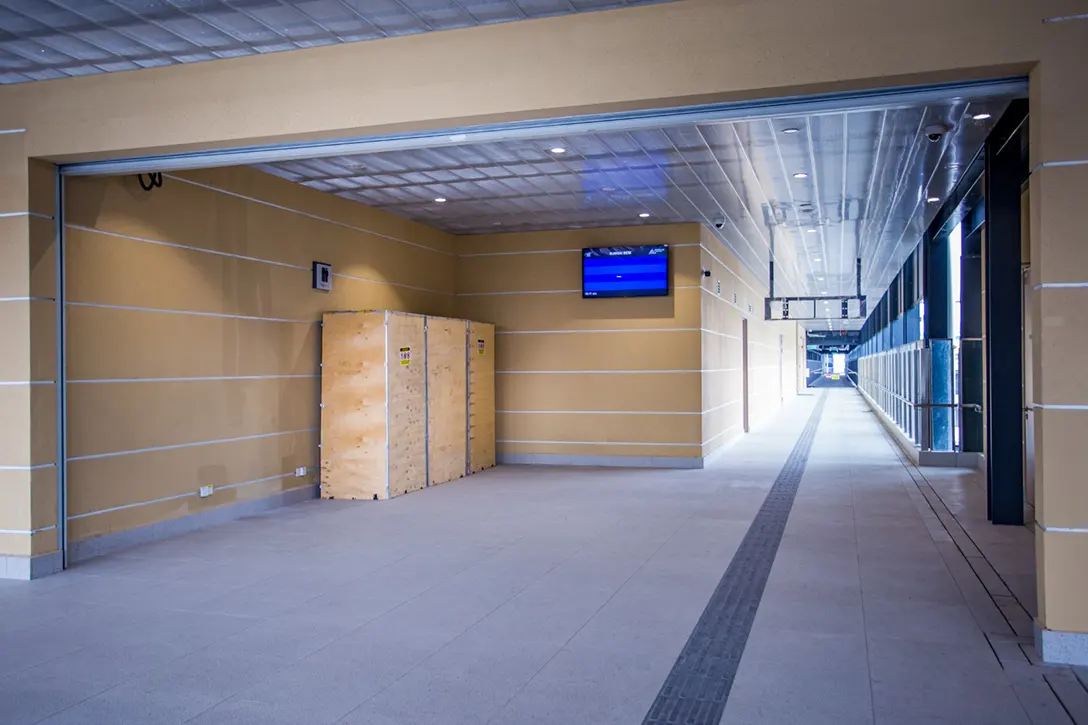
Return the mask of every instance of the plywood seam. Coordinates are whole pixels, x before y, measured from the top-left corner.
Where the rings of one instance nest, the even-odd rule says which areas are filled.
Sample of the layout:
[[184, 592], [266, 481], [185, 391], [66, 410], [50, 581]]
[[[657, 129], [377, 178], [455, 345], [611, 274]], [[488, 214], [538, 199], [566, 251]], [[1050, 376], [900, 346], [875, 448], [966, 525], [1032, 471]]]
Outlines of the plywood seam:
[[439, 254], [453, 257], [457, 256], [452, 252], [438, 249], [422, 244], [353, 225], [277, 204], [253, 197], [223, 189], [207, 184], [164, 173], [164, 177], [184, 183], [273, 208], [297, 214], [305, 217], [362, 233], [370, 234], [374, 236]]
[[[263, 264], [301, 271], [309, 275], [313, 273], [310, 267], [232, 253], [201, 247], [170, 242], [116, 232], [69, 223], [66, 228], [154, 245], [161, 246], [245, 261]], [[356, 276], [333, 271], [333, 276], [373, 284], [384, 285], [424, 292], [451, 296], [456, 293], [440, 290], [434, 290], [402, 283]]]

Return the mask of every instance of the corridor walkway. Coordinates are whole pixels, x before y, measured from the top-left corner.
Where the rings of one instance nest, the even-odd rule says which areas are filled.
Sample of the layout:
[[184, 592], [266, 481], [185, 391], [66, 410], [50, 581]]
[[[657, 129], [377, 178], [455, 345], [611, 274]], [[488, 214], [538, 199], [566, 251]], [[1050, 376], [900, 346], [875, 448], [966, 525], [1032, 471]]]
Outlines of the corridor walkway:
[[[509, 467], [385, 502], [316, 501], [91, 561], [56, 576], [32, 582], [0, 581], [0, 724], [39, 723], [446, 725], [585, 725], [654, 722], [652, 708], [671, 700], [717, 698], [689, 722], [700, 725], [733, 724], [1024, 724], [1088, 722], [1088, 696], [1072, 670], [1038, 667], [1029, 660], [1031, 580], [1015, 547], [1030, 547], [1030, 531], [996, 532], [977, 523], [977, 476], [907, 468], [855, 391], [835, 389], [802, 397], [770, 422], [733, 445], [717, 466], [701, 471], [571, 470]], [[696, 656], [713, 665], [699, 676], [723, 692], [662, 688], [683, 680]], [[783, 465], [801, 474], [794, 499]], [[773, 505], [751, 526], [774, 484]], [[788, 513], [783, 532], [771, 508]], [[697, 626], [711, 638], [688, 640]], [[986, 569], [988, 551], [1001, 559]], [[818, 420], [812, 413], [826, 394]], [[814, 436], [801, 435], [814, 420]]]

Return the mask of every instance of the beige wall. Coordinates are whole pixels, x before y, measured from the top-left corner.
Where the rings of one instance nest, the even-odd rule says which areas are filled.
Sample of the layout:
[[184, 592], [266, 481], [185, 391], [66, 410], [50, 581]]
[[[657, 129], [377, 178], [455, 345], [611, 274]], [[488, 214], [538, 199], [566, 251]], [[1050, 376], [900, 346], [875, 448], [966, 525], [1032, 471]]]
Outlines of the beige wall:
[[739, 260], [708, 228], [701, 231], [702, 268], [710, 271], [712, 276], [701, 278], [702, 293], [702, 370], [703, 456], [707, 456], [744, 431], [743, 422], [744, 379], [743, 375], [742, 320], [748, 320], [748, 388], [749, 426], [753, 427], [765, 420], [805, 386], [799, 383], [799, 367], [805, 365], [803, 344], [798, 348], [799, 327], [796, 323], [764, 321], [764, 300], [768, 292], [766, 283], [741, 264]]
[[673, 3], [483, 27], [163, 68], [0, 88], [0, 128], [28, 128], [28, 155], [53, 158], [112, 157], [150, 150], [173, 150], [306, 138], [328, 138], [425, 128], [442, 129], [473, 123], [520, 118], [548, 118], [584, 112], [655, 107], [1026, 73], [1041, 56], [1045, 31], [1041, 18], [1084, 12], [1081, 0], [820, 0], [685, 0]]
[[[1067, 277], [1080, 287], [1039, 287], [1033, 305], [1037, 318], [1033, 357], [1038, 441], [1040, 621], [1045, 627], [1088, 633], [1088, 504], [1082, 497], [1083, 450], [1063, 440], [1064, 432], [1088, 430], [1088, 411], [1075, 408], [1046, 410], [1046, 405], [1079, 405], [1080, 363], [1084, 316], [1070, 316], [1088, 290], [1088, 261], [1076, 250], [1084, 248], [1079, 199], [1086, 188], [1083, 79], [1088, 23], [1043, 21], [1083, 13], [1083, 0], [821, 0], [685, 0], [675, 3], [182, 66], [0, 88], [0, 129], [27, 129], [25, 137], [0, 140], [3, 211], [25, 212], [25, 158], [115, 157], [141, 151], [221, 147], [256, 142], [369, 134], [392, 130], [435, 129], [503, 119], [556, 117], [591, 111], [643, 108], [1032, 73], [1032, 262], [1038, 285], [1054, 284]], [[37, 407], [30, 398], [51, 393], [1, 392], [0, 413], [19, 431], [0, 452], [22, 463], [32, 459], [30, 448], [48, 450], [48, 425], [34, 432], [32, 446], [24, 440]], [[23, 333], [32, 305], [15, 305], [3, 321], [12, 343], [2, 353], [3, 360], [24, 359], [28, 346], [49, 338], [44, 319]], [[21, 221], [0, 221], [3, 259], [25, 259], [31, 234]], [[4, 285], [24, 286], [24, 274], [4, 275]]]
[[1083, 223], [1083, 200], [1088, 190], [1088, 141], [1083, 130], [1088, 98], [1085, 94], [1085, 68], [1088, 63], [1088, 21], [1047, 24], [1042, 60], [1031, 75], [1031, 119], [1030, 238], [1032, 332], [1033, 394], [1035, 409], [1036, 470], [1036, 546], [1040, 625], [1049, 630], [1088, 633], [1088, 487], [1085, 483], [1085, 441], [1088, 437], [1088, 388], [1084, 383], [1084, 361], [1088, 355], [1088, 320], [1082, 312], [1088, 304], [1088, 241]]
[[[68, 508], [73, 542], [311, 484], [315, 477], [295, 478], [295, 467], [317, 465], [320, 315], [324, 310], [386, 308], [441, 315], [453, 311], [456, 262], [449, 235], [249, 169], [235, 168], [165, 177], [163, 187], [145, 193], [134, 178], [73, 178], [67, 183], [68, 405]], [[310, 264], [315, 260], [332, 263], [335, 275], [331, 294], [312, 290]], [[204, 500], [196, 495], [200, 485], [223, 487]]]
[[53, 231], [52, 220], [54, 195], [53, 166], [27, 159], [23, 134], [0, 135], [0, 555], [29, 556], [56, 551], [56, 458], [55, 331]]
[[[700, 225], [686, 224], [620, 228], [459, 237], [457, 315], [496, 324], [496, 433], [498, 455], [616, 456], [701, 459], [701, 389]], [[581, 251], [584, 247], [669, 243], [673, 290], [667, 298], [583, 299], [581, 295]]]

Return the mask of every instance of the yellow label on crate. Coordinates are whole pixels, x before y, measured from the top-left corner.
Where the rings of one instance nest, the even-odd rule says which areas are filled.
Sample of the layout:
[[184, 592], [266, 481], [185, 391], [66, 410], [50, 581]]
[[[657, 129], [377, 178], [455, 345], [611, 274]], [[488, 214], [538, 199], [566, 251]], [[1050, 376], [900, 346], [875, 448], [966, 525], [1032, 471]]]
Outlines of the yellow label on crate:
[[411, 361], [411, 347], [402, 347], [399, 351], [399, 357], [400, 365], [405, 366], [409, 366]]

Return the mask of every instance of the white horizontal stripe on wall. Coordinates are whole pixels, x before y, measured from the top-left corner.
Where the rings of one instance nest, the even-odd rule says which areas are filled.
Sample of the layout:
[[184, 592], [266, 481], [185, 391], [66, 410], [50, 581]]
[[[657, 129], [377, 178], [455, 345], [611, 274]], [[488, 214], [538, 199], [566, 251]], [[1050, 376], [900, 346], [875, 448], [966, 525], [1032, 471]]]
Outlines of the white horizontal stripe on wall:
[[53, 220], [53, 216], [38, 212], [28, 211], [19, 211], [17, 212], [0, 212], [0, 218], [30, 217], [48, 220]]
[[306, 429], [268, 433], [179, 444], [160, 446], [122, 451], [87, 455], [67, 458], [68, 462], [77, 461], [99, 459], [151, 452], [186, 448], [267, 438], [316, 432], [320, 430], [319, 428]]
[[1059, 283], [1055, 282], [1053, 283], [1041, 283], [1034, 286], [1033, 289], [1037, 290], [1044, 289], [1077, 289], [1088, 288], [1088, 282], [1063, 282]]
[[648, 328], [604, 329], [569, 329], [547, 330], [506, 330], [496, 331], [495, 335], [543, 335], [609, 333], [652, 333], [679, 332], [699, 332], [700, 328], [678, 328]]
[[68, 380], [68, 384], [113, 384], [136, 383], [159, 383], [184, 382], [265, 380], [278, 379], [320, 379], [320, 374], [285, 374], [283, 375], [257, 375], [235, 376], [201, 376], [179, 377], [139, 378], [105, 379], [90, 379]]
[[716, 331], [705, 328], [701, 328], [701, 332], [712, 335], [740, 341], [741, 337], [737, 335], [733, 335], [726, 333]]
[[1031, 406], [1034, 408], [1046, 410], [1074, 410], [1072, 411], [1088, 410], [1088, 405], [1082, 404], [1051, 404], [1035, 403]]
[[598, 441], [564, 441], [542, 440], [496, 440], [496, 443], [507, 444], [550, 445], [607, 446], [627, 446], [638, 447], [653, 446], [676, 447], [698, 447], [700, 443], [672, 443], [638, 442]]
[[732, 431], [736, 429], [739, 425], [733, 425], [714, 436], [708, 439], [702, 443], [703, 446], [707, 445], [711, 443]]
[[48, 463], [26, 466], [0, 465], [0, 470], [30, 471], [56, 467], [56, 462], [50, 462]]
[[0, 386], [23, 386], [46, 385], [54, 385], [56, 381], [50, 380], [44, 380], [40, 381], [0, 381]]
[[[459, 293], [455, 296], [462, 297], [502, 296], [515, 295], [563, 294], [582, 294], [582, 290], [578, 289], [562, 289], [560, 290], [527, 290], [511, 291], [493, 292]], [[693, 289], [698, 288], [698, 285], [674, 285], [671, 289]]]
[[[181, 494], [104, 509], [77, 515], [69, 516], [69, 520], [76, 520], [113, 512], [146, 506], [158, 503], [200, 496], [198, 490]], [[233, 489], [255, 484], [287, 478], [295, 476], [295, 472], [291, 472], [252, 480], [219, 486], [214, 486], [213, 496], [215, 491], [229, 489]]]
[[57, 529], [55, 525], [51, 525], [45, 527], [29, 530], [20, 530], [0, 529], [0, 535], [4, 534], [17, 535], [30, 535], [50, 531]]
[[235, 319], [284, 323], [320, 325], [320, 320], [308, 320], [264, 317], [197, 311], [156, 308], [83, 302], [68, 301], [65, 306], [76, 307], [106, 309], [180, 315], [211, 317], [225, 319]]
[[606, 374], [674, 374], [697, 373], [704, 372], [699, 369], [682, 369], [678, 370], [538, 370], [534, 371], [518, 370], [496, 370], [494, 374], [523, 375], [536, 374], [549, 375]]
[[[278, 261], [198, 247], [97, 229], [75, 224], [66, 224], [67, 228], [143, 243], [201, 253], [222, 257], [263, 264], [301, 271], [308, 275], [312, 274], [312, 268]], [[332, 276], [363, 282], [450, 296], [454, 293], [415, 286], [391, 281], [346, 274], [334, 271]]]
[[6, 297], [0, 298], [0, 302], [34, 301], [44, 301], [55, 302], [55, 298], [51, 297], [46, 297], [29, 296], [25, 297]]
[[26, 133], [28, 129], [22, 128], [14, 128], [12, 129], [0, 129], [0, 135], [15, 134]]
[[571, 290], [531, 290], [492, 292], [462, 293], [457, 293], [457, 297], [472, 297], [495, 296], [522, 295], [555, 294], [581, 294], [582, 291], [577, 289]]
[[703, 415], [717, 411], [740, 403], [740, 400], [733, 400], [713, 408], [702, 411]]
[[1050, 533], [1088, 534], [1088, 528], [1068, 527], [1049, 527], [1036, 522], [1036, 527], [1045, 532]]
[[[750, 312], [739, 304], [735, 303], [731, 300], [724, 297], [714, 292], [710, 289], [706, 287], [700, 287], [704, 292], [742, 313], [743, 316], [747, 318], [755, 318], [758, 309], [757, 305], [753, 305], [753, 310]], [[763, 299], [761, 296], [759, 300], [761, 304]]]
[[448, 256], [456, 256], [451, 252], [444, 251], [426, 245], [372, 230], [319, 216], [311, 213], [288, 207], [195, 181], [164, 173], [164, 177], [176, 181], [248, 201], [254, 203], [292, 213], [326, 223], [414, 247], [431, 252]]
[[731, 267], [704, 245], [698, 245], [713, 259], [719, 263], [724, 268], [738, 281], [746, 287], [752, 292], [762, 299], [764, 295], [753, 287]]
[[[575, 253], [580, 254], [584, 251], [581, 247], [574, 249], [538, 250], [517, 251], [458, 254], [459, 258], [490, 257], [501, 256], [514, 256], [548, 254], [558, 254]], [[701, 243], [684, 243], [682, 244], [669, 244], [669, 248], [701, 247]], [[637, 245], [620, 245], [623, 246], [639, 246]], [[530, 234], [534, 232], [526, 232]]]

